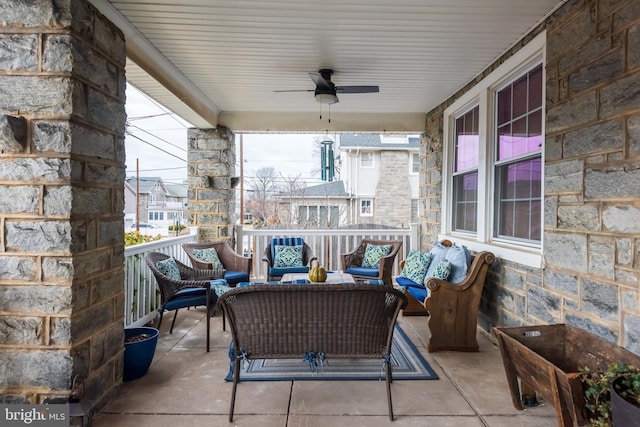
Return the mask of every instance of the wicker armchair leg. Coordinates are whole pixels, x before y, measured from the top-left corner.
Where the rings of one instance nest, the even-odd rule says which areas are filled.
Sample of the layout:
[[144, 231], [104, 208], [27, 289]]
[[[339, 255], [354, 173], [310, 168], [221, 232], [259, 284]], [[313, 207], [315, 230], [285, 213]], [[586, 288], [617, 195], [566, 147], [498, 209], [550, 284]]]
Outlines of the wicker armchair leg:
[[229, 422], [232, 422], [233, 420], [235, 401], [237, 385], [239, 381], [240, 369], [240, 360], [236, 355], [234, 362], [234, 376], [233, 380], [232, 393], [230, 405], [229, 418]]
[[393, 408], [392, 404], [391, 389], [392, 375], [390, 363], [386, 363], [386, 385], [387, 391], [388, 405], [389, 417], [390, 421], [394, 421]]
[[174, 313], [174, 317], [171, 325], [170, 330], [169, 332], [172, 333], [175, 322], [177, 317], [177, 314], [179, 310], [180, 309], [176, 309]]

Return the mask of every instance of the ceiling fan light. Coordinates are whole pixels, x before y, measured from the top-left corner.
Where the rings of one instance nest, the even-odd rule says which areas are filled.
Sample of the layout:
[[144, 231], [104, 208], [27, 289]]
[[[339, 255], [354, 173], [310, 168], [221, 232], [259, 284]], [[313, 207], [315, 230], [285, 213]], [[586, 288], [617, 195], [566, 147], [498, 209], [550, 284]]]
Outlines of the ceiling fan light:
[[335, 94], [325, 93], [316, 93], [315, 95], [315, 99], [318, 103], [325, 104], [333, 104], [338, 102], [338, 98]]

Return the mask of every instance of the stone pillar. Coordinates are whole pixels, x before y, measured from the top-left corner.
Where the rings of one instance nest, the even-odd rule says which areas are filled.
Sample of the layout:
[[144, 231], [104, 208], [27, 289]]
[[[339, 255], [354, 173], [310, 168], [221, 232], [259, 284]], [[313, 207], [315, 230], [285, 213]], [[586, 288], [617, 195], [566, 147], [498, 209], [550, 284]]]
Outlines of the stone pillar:
[[103, 17], [85, 0], [0, 1], [0, 197], [0, 357], [0, 401], [19, 403], [41, 403], [45, 398], [67, 396], [75, 373], [84, 376], [89, 397], [101, 401], [121, 382], [122, 370], [124, 294], [123, 218], [125, 94], [125, 44], [123, 34]]
[[188, 208], [190, 225], [199, 227], [199, 240], [205, 240], [226, 239], [232, 236], [232, 227], [235, 221], [235, 192], [232, 187], [231, 178], [235, 173], [235, 147], [234, 134], [223, 126], [216, 129], [200, 129], [192, 128], [188, 130], [188, 167], [189, 197]]
[[374, 215], [374, 223], [390, 226], [408, 228], [411, 221], [411, 189], [408, 175], [409, 171], [409, 158], [407, 152], [403, 151], [381, 151], [380, 156], [380, 176], [376, 188], [376, 194], [373, 211]]

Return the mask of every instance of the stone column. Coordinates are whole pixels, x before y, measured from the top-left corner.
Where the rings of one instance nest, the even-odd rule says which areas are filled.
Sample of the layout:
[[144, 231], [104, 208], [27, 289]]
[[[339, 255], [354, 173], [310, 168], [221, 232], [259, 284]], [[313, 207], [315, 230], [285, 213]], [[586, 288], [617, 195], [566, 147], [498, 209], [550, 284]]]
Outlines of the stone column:
[[84, 0], [0, 1], [0, 177], [0, 338], [0, 402], [39, 403], [49, 397], [67, 397], [74, 374], [84, 375], [89, 397], [101, 401], [121, 382], [122, 373], [124, 293], [123, 220], [125, 93], [125, 44], [123, 34]]
[[235, 173], [235, 147], [234, 134], [223, 126], [216, 129], [199, 129], [193, 128], [188, 130], [188, 167], [189, 197], [188, 208], [190, 225], [199, 227], [199, 240], [207, 240], [225, 239], [232, 236], [232, 227], [235, 221], [235, 192], [232, 187], [231, 178]]
[[381, 151], [380, 156], [381, 160], [380, 169], [380, 176], [376, 188], [376, 195], [374, 203], [374, 223], [397, 227], [409, 227], [411, 220], [411, 189], [408, 176], [409, 170], [409, 158], [406, 151]]

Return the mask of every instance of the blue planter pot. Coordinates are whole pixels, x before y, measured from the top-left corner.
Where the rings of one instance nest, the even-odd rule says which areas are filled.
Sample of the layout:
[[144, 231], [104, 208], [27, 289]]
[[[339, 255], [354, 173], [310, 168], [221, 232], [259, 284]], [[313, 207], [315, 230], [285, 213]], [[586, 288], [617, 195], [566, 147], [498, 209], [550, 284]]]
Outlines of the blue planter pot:
[[[123, 381], [128, 381], [140, 378], [146, 374], [150, 366], [154, 356], [158, 338], [159, 331], [157, 329], [148, 327], [139, 327], [125, 329], [124, 359], [123, 366]], [[126, 338], [134, 336], [147, 333], [148, 337], [134, 342], [127, 343]]]

